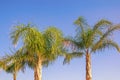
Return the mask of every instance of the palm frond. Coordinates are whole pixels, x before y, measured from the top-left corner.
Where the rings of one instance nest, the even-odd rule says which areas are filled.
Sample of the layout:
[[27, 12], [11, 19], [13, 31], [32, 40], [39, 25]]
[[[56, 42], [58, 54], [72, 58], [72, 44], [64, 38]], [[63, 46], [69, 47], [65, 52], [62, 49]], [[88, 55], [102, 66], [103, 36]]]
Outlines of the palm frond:
[[112, 33], [117, 30], [120, 30], [120, 24], [116, 25], [114, 25], [107, 30], [101, 38], [102, 39], [103, 39], [108, 36]]
[[[77, 29], [78, 32], [82, 31], [84, 34], [85, 27], [83, 26], [87, 25], [87, 23], [85, 19], [81, 16], [82, 17], [80, 17], [73, 23], [78, 26], [79, 26]], [[78, 31], [79, 30], [81, 31]]]
[[16, 45], [19, 39], [23, 37], [25, 36], [23, 35], [26, 31], [27, 30], [31, 29], [29, 27], [29, 26], [28, 24], [26, 28], [24, 24], [20, 24], [22, 25], [18, 25], [14, 27], [13, 28], [11, 33], [10, 33], [12, 41], [13, 44]]
[[96, 23], [93, 28], [94, 31], [98, 29], [99, 28], [104, 27], [108, 26], [106, 27], [110, 27], [111, 24], [112, 26], [112, 22], [109, 21], [104, 19], [102, 19]]
[[72, 50], [77, 50], [86, 48], [84, 46], [84, 42], [80, 39], [75, 39], [68, 37], [70, 38], [64, 38], [64, 42], [63, 40], [64, 44], [64, 46], [67, 47], [69, 46]]
[[82, 52], [71, 52], [73, 53], [68, 53], [63, 57], [65, 57], [63, 63], [64, 64], [69, 63], [71, 59], [75, 58], [79, 58], [83, 56], [85, 54]]
[[117, 43], [112, 40], [106, 40], [104, 41], [100, 44], [95, 46], [95, 47], [92, 48], [92, 52], [101, 51], [99, 50], [104, 50], [106, 48], [113, 48], [117, 49], [118, 52], [120, 52], [120, 48]]
[[103, 36], [97, 41], [93, 47], [93, 51], [95, 48], [98, 48], [109, 35], [116, 30], [119, 30], [120, 29], [120, 25], [116, 25], [114, 26], [109, 29], [108, 30], [104, 35], [103, 33]]
[[4, 70], [6, 67], [6, 65], [4, 61], [2, 60], [0, 60], [0, 68]]
[[64, 43], [62, 43], [63, 39], [63, 35], [61, 31], [54, 27], [50, 27], [46, 29], [43, 34], [45, 42], [44, 47], [45, 45], [45, 53], [48, 54], [48, 53], [53, 54], [61, 54], [61, 52], [63, 49], [62, 50], [63, 46], [62, 44]]
[[109, 21], [104, 19], [102, 19], [96, 23], [91, 31], [90, 35], [88, 37], [89, 45], [92, 45], [94, 41], [96, 41], [98, 38], [99, 37], [103, 36], [104, 33], [100, 30], [105, 28], [104, 27], [110, 28], [109, 27], [113, 24]]

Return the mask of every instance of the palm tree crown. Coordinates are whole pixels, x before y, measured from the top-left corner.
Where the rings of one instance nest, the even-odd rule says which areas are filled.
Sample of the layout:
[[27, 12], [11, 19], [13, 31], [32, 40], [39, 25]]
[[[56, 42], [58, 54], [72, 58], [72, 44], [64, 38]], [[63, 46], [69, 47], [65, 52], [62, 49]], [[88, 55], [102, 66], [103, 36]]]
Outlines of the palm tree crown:
[[94, 53], [98, 51], [104, 50], [106, 48], [116, 48], [120, 53], [120, 49], [117, 43], [113, 41], [113, 39], [111, 37], [112, 33], [116, 30], [119, 30], [120, 29], [120, 25], [113, 25], [110, 21], [103, 19], [99, 21], [92, 27], [89, 26], [86, 21], [83, 17], [80, 17], [74, 22], [77, 27], [76, 32], [77, 32], [74, 38], [66, 38], [65, 41], [68, 45], [72, 47], [73, 51], [71, 54], [67, 54], [65, 57], [64, 62], [65, 63], [69, 62], [72, 58], [76, 57], [80, 57], [84, 55], [86, 56], [86, 80], [90, 80], [92, 79], [91, 72], [91, 64], [90, 57], [91, 53]]
[[20, 60], [22, 61], [22, 60], [24, 61], [25, 60], [28, 65], [33, 68], [35, 73], [34, 74], [35, 80], [41, 80], [41, 75], [39, 75], [39, 73], [41, 74], [41, 72], [39, 72], [39, 68], [40, 70], [41, 71], [42, 66], [46, 66], [50, 63], [54, 61], [59, 55], [61, 55], [64, 50], [62, 44], [63, 39], [62, 34], [62, 32], [56, 28], [54, 27], [50, 27], [45, 30], [46, 31], [41, 32], [36, 28], [35, 27], [31, 27], [31, 25], [29, 24], [27, 25], [21, 25], [14, 27], [13, 32], [12, 30], [11, 37], [14, 45], [16, 45], [18, 41], [18, 40], [22, 40], [23, 44], [20, 50], [20, 53], [24, 54], [24, 58], [23, 56]]

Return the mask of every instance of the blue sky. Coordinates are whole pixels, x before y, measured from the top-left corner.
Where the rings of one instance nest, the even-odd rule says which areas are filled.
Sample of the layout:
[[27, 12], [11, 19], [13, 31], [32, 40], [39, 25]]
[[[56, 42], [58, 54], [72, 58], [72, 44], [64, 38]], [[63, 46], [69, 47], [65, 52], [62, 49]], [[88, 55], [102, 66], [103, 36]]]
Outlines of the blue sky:
[[[9, 37], [11, 29], [12, 26], [18, 23], [32, 23], [36, 25], [41, 31], [45, 29], [49, 26], [55, 26], [62, 30], [65, 36], [66, 35], [74, 35], [75, 29], [75, 25], [74, 27], [73, 22], [80, 16], [84, 16], [87, 20], [87, 22], [91, 25], [95, 24], [97, 21], [103, 18], [110, 20], [114, 23], [120, 23], [120, 9], [119, 11], [120, 5], [120, 0], [0, 0], [0, 45], [1, 43], [0, 50], [0, 56], [1, 56], [5, 55], [3, 54], [9, 52], [9, 49], [13, 47], [11, 43], [10, 37]], [[92, 68], [93, 80], [119, 80], [120, 78], [119, 73], [120, 75], [120, 53], [113, 49], [108, 50], [108, 49], [103, 52], [99, 52], [93, 55], [92, 58]], [[47, 68], [43, 68], [43, 80], [85, 80], [85, 59], [84, 57], [80, 59], [73, 59], [69, 65], [62, 65], [63, 58], [59, 58], [55, 63], [51, 65]], [[33, 80], [33, 71], [30, 69], [26, 69], [25, 73], [24, 74], [20, 72], [18, 73], [17, 80]], [[12, 80], [12, 75], [0, 70], [0, 80]], [[116, 32], [114, 36], [113, 37], [118, 44], [120, 45], [120, 41], [119, 34], [120, 32]]]

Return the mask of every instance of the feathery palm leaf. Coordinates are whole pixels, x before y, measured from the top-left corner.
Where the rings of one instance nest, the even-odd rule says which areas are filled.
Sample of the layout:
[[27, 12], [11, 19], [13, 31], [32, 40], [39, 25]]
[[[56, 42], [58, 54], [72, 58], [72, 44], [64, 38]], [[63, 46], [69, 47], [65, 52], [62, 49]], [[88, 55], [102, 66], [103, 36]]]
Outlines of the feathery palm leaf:
[[102, 28], [105, 27], [110, 27], [111, 24], [112, 26], [112, 22], [109, 21], [104, 19], [102, 19], [96, 23], [93, 28], [94, 32], [95, 31], [102, 27]]
[[[95, 51], [103, 42], [107, 40], [106, 38], [112, 33], [115, 31], [120, 29], [120, 25], [116, 25], [108, 29], [108, 31], [104, 33], [102, 37], [100, 38], [101, 39], [97, 41], [93, 46], [92, 50]], [[117, 48], [117, 50], [118, 50], [118, 49]]]
[[63, 64], [69, 63], [71, 59], [79, 57], [77, 58], [79, 58], [83, 56], [85, 54], [82, 52], [71, 52], [73, 53], [69, 53], [65, 55], [64, 54], [65, 58], [63, 62]]
[[106, 40], [104, 41], [98, 46], [96, 45], [92, 50], [92, 52], [100, 51], [105, 49], [106, 48], [113, 48], [118, 49], [116, 50], [120, 52], [120, 48], [117, 43], [112, 40]]

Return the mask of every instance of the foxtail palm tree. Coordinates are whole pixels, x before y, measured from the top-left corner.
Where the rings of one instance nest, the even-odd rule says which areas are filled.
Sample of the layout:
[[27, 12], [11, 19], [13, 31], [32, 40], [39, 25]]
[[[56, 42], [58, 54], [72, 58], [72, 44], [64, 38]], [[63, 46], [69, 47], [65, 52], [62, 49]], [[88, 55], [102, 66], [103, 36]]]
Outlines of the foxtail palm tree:
[[[27, 25], [21, 25], [15, 26], [11, 34], [12, 41], [15, 46], [20, 39], [23, 42], [22, 47], [22, 54], [24, 54], [28, 56], [25, 58], [31, 58], [26, 60], [27, 64], [34, 69], [34, 80], [42, 80], [42, 66], [47, 65], [52, 62], [60, 55], [61, 55], [61, 54], [63, 50], [62, 43], [63, 39], [62, 36], [62, 32], [56, 28], [54, 27], [50, 27], [45, 30], [46, 31], [41, 32], [36, 28], [29, 24]], [[25, 60], [23, 59], [21, 58], [21, 60]]]
[[113, 48], [118, 49], [116, 50], [120, 52], [120, 48], [116, 42], [115, 43], [111, 37], [111, 33], [112, 33], [117, 30], [120, 30], [120, 26], [119, 24], [117, 25], [113, 25], [110, 21], [103, 19], [99, 21], [92, 27], [89, 26], [83, 17], [80, 17], [74, 22], [77, 27], [76, 31], [77, 33], [75, 37], [73, 38], [66, 38], [65, 40], [65, 44], [67, 44], [67, 45], [72, 47], [72, 49], [73, 53], [71, 54], [67, 54], [64, 60], [64, 64], [65, 63], [69, 62], [72, 58], [76, 57], [80, 57], [85, 55], [86, 59], [86, 80], [92, 80], [91, 65], [91, 55], [96, 52], [99, 51], [101, 51], [105, 49], [106, 48]]
[[24, 64], [22, 64], [18, 62], [13, 62], [15, 63], [11, 63], [8, 65], [7, 66], [5, 70], [7, 73], [12, 73], [13, 75], [13, 80], [17, 80], [16, 77], [17, 79], [17, 74], [19, 70], [23, 67]]
[[24, 72], [25, 66], [25, 61], [22, 60], [22, 63], [20, 59], [21, 59], [21, 55], [20, 53], [19, 55], [20, 51], [19, 49], [15, 54], [11, 55], [7, 55], [3, 57], [2, 57], [0, 62], [1, 64], [1, 68], [8, 73], [12, 73], [13, 75], [13, 80], [16, 80], [17, 73], [20, 69], [21, 70]]

